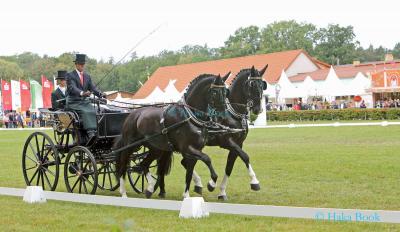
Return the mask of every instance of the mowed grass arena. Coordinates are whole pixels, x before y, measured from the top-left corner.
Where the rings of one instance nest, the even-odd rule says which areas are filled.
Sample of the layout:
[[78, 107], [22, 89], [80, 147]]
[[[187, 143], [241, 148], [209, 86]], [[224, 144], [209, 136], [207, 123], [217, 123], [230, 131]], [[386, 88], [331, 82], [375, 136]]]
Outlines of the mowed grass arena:
[[[241, 160], [237, 160], [227, 188], [228, 203], [239, 203], [292, 206], [369, 209], [400, 210], [400, 126], [364, 126], [358, 127], [278, 128], [274, 129], [252, 129], [245, 143], [244, 149], [250, 156], [253, 167], [261, 184], [261, 191], [255, 192], [250, 190], [249, 179], [245, 166]], [[400, 225], [396, 224], [354, 222], [341, 222], [279, 218], [211, 214], [209, 218], [197, 219], [179, 219], [177, 211], [166, 211], [116, 207], [53, 201], [49, 201], [45, 204], [36, 204], [32, 205], [24, 203], [21, 198], [0, 196], [0, 231], [7, 231], [129, 231], [287, 231], [400, 231]], [[0, 186], [24, 188], [25, 186], [21, 169], [21, 154], [25, 140], [32, 131], [0, 131]], [[184, 171], [180, 164], [181, 156], [176, 153], [171, 174], [166, 177], [167, 199], [181, 200], [184, 187]], [[206, 147], [205, 152], [210, 155], [219, 175], [218, 185], [222, 179], [228, 151], [217, 148]], [[209, 172], [203, 163], [198, 163], [196, 170], [201, 174], [204, 187], [209, 179]], [[205, 187], [203, 195], [206, 201], [217, 201], [218, 188], [210, 194]], [[118, 191], [112, 192], [98, 191], [97, 194], [120, 196]], [[66, 191], [62, 176], [56, 191]], [[136, 194], [128, 187], [128, 197], [145, 197]], [[197, 195], [191, 191], [191, 196]]]

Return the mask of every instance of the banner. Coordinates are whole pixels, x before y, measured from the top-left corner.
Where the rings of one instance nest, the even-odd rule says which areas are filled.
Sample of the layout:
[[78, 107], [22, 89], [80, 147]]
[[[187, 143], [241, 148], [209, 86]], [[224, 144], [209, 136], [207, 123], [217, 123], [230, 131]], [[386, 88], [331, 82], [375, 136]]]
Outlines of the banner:
[[7, 81], [3, 80], [1, 80], [2, 99], [2, 104], [4, 112], [6, 110], [12, 110], [12, 101], [11, 90], [11, 86]]
[[42, 92], [43, 104], [43, 108], [50, 108], [52, 107], [51, 98], [51, 94], [53, 90], [53, 86], [51, 82], [52, 81], [47, 80], [47, 79], [43, 74], [42, 77]]
[[11, 86], [12, 104], [12, 109], [18, 111], [22, 110], [21, 109], [21, 99], [20, 86], [20, 82], [18, 81], [11, 80]]
[[29, 82], [28, 82], [21, 80], [20, 79], [20, 83], [21, 101], [21, 110], [23, 111], [28, 111], [31, 105], [31, 98], [30, 87]]
[[42, 87], [37, 81], [33, 80], [30, 80], [31, 96], [31, 100], [32, 104], [31, 108], [37, 110], [35, 109], [42, 108], [43, 108], [42, 90]]
[[372, 87], [375, 88], [399, 88], [400, 86], [400, 70], [387, 70], [385, 71], [380, 72], [373, 74], [372, 75]]

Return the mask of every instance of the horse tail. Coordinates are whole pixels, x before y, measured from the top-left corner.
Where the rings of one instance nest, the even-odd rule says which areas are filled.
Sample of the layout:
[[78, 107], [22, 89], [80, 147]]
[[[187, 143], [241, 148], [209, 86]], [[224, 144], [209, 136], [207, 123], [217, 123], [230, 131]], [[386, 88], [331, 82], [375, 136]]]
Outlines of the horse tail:
[[[122, 152], [117, 152], [115, 156], [116, 172], [116, 173], [118, 181], [121, 176], [125, 177], [124, 172], [122, 166], [123, 168], [122, 159], [121, 161]], [[123, 136], [121, 135], [116, 138], [113, 146], [113, 150], [115, 150], [120, 148], [124, 146]]]
[[162, 154], [161, 157], [158, 162], [157, 175], [164, 175], [164, 176], [169, 174], [171, 170], [171, 168], [173, 161], [173, 152], [166, 152]]

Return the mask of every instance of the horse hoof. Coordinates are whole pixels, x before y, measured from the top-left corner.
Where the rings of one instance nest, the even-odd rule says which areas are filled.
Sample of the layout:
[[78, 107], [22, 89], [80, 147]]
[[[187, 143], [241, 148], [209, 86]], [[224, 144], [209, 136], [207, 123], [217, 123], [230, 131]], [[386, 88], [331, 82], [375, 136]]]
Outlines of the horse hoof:
[[166, 193], [161, 193], [161, 191], [158, 195], [158, 197], [164, 199], [166, 197]]
[[128, 194], [122, 194], [122, 196], [120, 197], [124, 198], [128, 198], [127, 195]]
[[228, 199], [226, 195], [219, 195], [218, 198], [218, 200], [225, 201], [229, 200]]
[[145, 192], [146, 198], [151, 198], [151, 197], [153, 193], [147, 190]]
[[202, 187], [198, 186], [194, 186], [194, 192], [195, 192], [200, 195], [202, 195]]
[[259, 191], [260, 189], [260, 185], [258, 184], [251, 184], [251, 189], [255, 191]]
[[214, 185], [213, 187], [209, 182], [207, 185], [207, 187], [209, 192], [213, 192], [215, 189]]

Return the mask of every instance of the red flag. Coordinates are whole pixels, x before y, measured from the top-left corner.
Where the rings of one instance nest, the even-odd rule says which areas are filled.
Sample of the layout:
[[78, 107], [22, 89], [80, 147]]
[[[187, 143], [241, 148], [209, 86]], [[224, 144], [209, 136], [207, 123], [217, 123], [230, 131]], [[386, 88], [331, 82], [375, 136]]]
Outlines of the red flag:
[[23, 111], [28, 111], [31, 105], [31, 101], [30, 86], [28, 82], [21, 80], [20, 81], [20, 85], [21, 103], [21, 110]]
[[3, 111], [4, 110], [12, 110], [12, 100], [11, 91], [11, 87], [10, 83], [6, 82], [5, 80], [1, 80], [2, 98]]
[[42, 92], [43, 104], [43, 108], [50, 108], [52, 107], [51, 98], [51, 94], [53, 90], [53, 86], [51, 82], [52, 81], [47, 80], [47, 79], [43, 74], [42, 77]]

